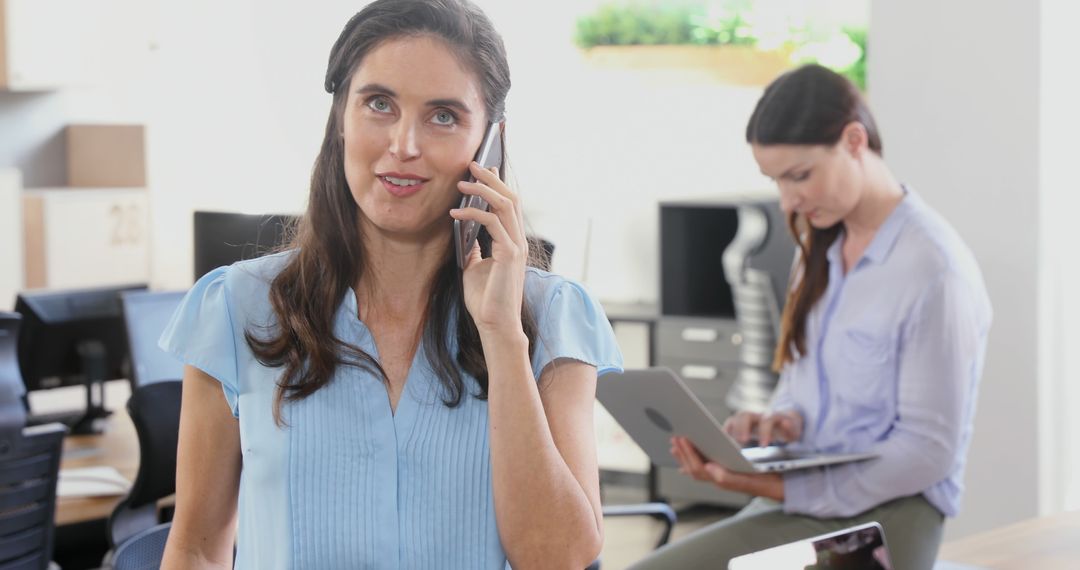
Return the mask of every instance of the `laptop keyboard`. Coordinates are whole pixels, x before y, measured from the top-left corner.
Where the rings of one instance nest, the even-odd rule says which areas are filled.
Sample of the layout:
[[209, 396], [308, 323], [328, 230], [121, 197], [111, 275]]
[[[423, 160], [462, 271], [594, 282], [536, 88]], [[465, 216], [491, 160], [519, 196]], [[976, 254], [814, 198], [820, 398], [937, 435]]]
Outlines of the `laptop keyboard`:
[[742, 450], [744, 456], [748, 460], [754, 463], [763, 463], [801, 459], [811, 455], [807, 453], [791, 450], [778, 446], [769, 446], [767, 447], [756, 447], [746, 448]]

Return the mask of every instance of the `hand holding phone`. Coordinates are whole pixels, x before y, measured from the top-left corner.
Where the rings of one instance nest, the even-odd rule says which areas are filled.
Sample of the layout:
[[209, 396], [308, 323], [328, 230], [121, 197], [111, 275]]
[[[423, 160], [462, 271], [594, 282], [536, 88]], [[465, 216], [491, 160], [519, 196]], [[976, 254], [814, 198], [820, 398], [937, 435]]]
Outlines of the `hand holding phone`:
[[[482, 168], [501, 168], [502, 154], [501, 123], [494, 122], [489, 124], [487, 130], [474, 159]], [[460, 269], [464, 269], [479, 234], [481, 227], [480, 223], [470, 220], [454, 220], [454, 235], [457, 264]], [[477, 208], [485, 211], [489, 209], [489, 205], [481, 196], [463, 194], [459, 208]], [[471, 182], [476, 182], [475, 177], [470, 175], [465, 179]]]

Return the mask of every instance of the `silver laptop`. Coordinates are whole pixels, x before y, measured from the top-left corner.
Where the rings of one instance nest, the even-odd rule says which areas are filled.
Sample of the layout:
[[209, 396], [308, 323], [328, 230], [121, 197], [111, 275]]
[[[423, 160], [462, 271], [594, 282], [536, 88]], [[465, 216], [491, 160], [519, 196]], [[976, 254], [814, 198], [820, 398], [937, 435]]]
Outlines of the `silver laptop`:
[[778, 446], [743, 448], [723, 431], [721, 423], [714, 418], [678, 375], [665, 367], [629, 370], [620, 374], [608, 374], [598, 380], [597, 398], [634, 441], [638, 444], [657, 466], [678, 467], [678, 463], [670, 453], [670, 438], [675, 435], [687, 437], [705, 457], [730, 470], [745, 473], [786, 471], [870, 459], [877, 455], [868, 453], [826, 454], [785, 448]]
[[729, 563], [728, 570], [803, 570], [809, 568], [867, 570], [889, 570], [893, 568], [882, 528], [878, 523], [873, 522], [814, 537], [733, 558]]

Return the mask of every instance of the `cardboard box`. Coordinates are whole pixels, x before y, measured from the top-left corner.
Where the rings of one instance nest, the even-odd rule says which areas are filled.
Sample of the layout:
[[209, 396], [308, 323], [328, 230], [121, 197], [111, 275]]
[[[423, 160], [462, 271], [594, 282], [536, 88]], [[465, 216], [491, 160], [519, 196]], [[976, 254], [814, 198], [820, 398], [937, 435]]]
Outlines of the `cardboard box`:
[[149, 278], [149, 222], [147, 194], [144, 189], [102, 189], [74, 191], [63, 188], [27, 190], [23, 192], [25, 288], [71, 288], [147, 282]]
[[67, 153], [68, 185], [72, 187], [113, 188], [146, 187], [145, 134], [143, 125], [68, 125], [65, 133]]

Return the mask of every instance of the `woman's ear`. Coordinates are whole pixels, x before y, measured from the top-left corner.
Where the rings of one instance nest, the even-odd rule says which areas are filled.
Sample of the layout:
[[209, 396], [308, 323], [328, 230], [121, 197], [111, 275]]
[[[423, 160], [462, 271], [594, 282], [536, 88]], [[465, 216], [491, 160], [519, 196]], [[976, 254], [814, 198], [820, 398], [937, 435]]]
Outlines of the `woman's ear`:
[[868, 147], [868, 135], [864, 125], [856, 121], [852, 121], [845, 126], [841, 136], [842, 146], [852, 157], [859, 157]]

